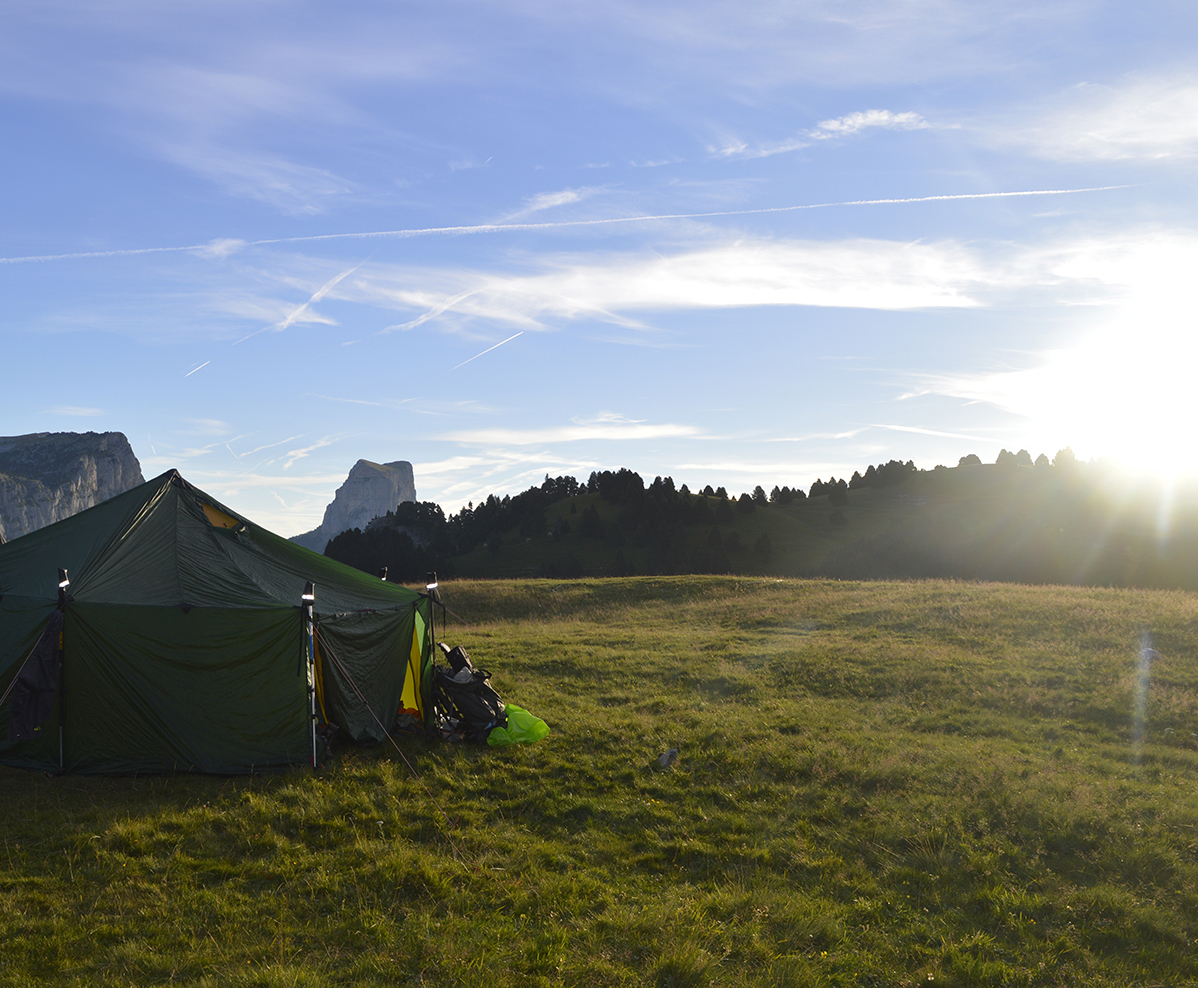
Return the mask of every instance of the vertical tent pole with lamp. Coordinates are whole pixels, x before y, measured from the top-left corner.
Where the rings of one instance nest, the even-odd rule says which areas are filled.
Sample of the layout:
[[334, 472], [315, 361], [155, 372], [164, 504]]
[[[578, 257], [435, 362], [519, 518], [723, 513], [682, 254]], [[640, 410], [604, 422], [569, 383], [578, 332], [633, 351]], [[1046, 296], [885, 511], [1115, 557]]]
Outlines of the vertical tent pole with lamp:
[[[60, 620], [57, 639], [57, 662], [58, 684], [59, 718], [59, 772], [64, 768], [64, 728], [65, 718], [64, 714], [65, 682], [65, 662], [63, 642], [63, 626], [66, 620]], [[70, 584], [67, 568], [58, 568], [58, 613], [65, 618], [65, 611], [67, 600], [67, 589]]]
[[313, 617], [313, 609], [315, 598], [315, 589], [313, 581], [308, 581], [301, 596], [305, 633], [305, 644], [306, 658], [305, 669], [307, 685], [311, 742], [311, 764], [314, 771], [318, 765], [317, 741], [315, 639]]

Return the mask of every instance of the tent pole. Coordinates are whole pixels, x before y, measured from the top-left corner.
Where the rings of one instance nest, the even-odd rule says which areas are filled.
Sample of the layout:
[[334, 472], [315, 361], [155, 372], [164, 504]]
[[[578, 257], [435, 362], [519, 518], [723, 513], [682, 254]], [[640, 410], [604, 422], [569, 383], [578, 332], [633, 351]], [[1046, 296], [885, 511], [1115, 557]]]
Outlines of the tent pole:
[[430, 617], [430, 639], [435, 650], [436, 637], [435, 634], [435, 605], [441, 600], [438, 590], [438, 582], [436, 572], [428, 572], [426, 578], [426, 595], [430, 601], [430, 607], [429, 611]]
[[[65, 703], [64, 698], [65, 690], [64, 673], [65, 669], [64, 648], [65, 621], [60, 631], [57, 651], [58, 663], [59, 761], [59, 773], [64, 772], [65, 760], [65, 738], [64, 733]], [[70, 584], [67, 568], [58, 568], [58, 607], [63, 613], [65, 619], [65, 609], [67, 601], [67, 589]]]
[[307, 643], [307, 684], [309, 703], [309, 720], [311, 743], [311, 762], [313, 770], [316, 771], [318, 762], [317, 751], [315, 669], [313, 608], [314, 600], [314, 585], [310, 580], [306, 585], [302, 597]]

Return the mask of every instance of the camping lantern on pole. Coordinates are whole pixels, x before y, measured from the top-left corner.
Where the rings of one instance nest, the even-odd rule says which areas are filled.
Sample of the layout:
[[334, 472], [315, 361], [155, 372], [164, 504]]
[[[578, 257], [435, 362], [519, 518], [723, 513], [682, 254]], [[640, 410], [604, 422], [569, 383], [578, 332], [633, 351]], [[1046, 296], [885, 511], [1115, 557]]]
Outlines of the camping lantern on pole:
[[426, 593], [431, 603], [429, 610], [429, 641], [436, 642], [435, 627], [435, 604], [440, 600], [438, 592], [438, 582], [436, 572], [428, 572], [426, 575]]
[[309, 709], [311, 740], [311, 761], [313, 769], [317, 769], [316, 701], [314, 631], [313, 609], [315, 597], [315, 590], [313, 581], [307, 581], [301, 598], [307, 641], [307, 686], [309, 698]]

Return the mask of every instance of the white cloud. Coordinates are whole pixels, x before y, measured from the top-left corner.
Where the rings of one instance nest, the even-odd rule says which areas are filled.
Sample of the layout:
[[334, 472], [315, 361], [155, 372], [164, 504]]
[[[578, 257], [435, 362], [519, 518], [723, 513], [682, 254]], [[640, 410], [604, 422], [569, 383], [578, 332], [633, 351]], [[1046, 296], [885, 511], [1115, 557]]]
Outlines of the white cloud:
[[234, 238], [218, 238], [196, 249], [196, 253], [203, 256], [222, 259], [240, 251], [247, 246], [246, 241]]
[[839, 118], [822, 121], [809, 134], [811, 138], [822, 139], [850, 136], [870, 128], [879, 128], [893, 130], [904, 130], [925, 129], [931, 126], [920, 114], [910, 111], [896, 113], [886, 110], [870, 109], [872, 110], [854, 112]]
[[521, 448], [509, 449], [487, 449], [471, 455], [458, 455], [435, 461], [413, 462], [413, 468], [420, 490], [423, 477], [435, 491], [434, 499], [448, 512], [456, 511], [469, 502], [479, 503], [491, 495], [513, 494], [541, 483], [544, 475], [572, 475], [581, 479], [603, 465], [590, 459], [574, 457], [550, 450]]
[[335, 441], [335, 437], [326, 437], [308, 446], [291, 450], [286, 453], [283, 469], [288, 470], [298, 461], [308, 456], [317, 450], [330, 445]]
[[214, 143], [183, 143], [165, 142], [158, 148], [161, 156], [179, 166], [195, 172], [225, 189], [230, 195], [257, 200], [288, 214], [313, 215], [324, 212], [332, 203], [350, 197], [356, 190], [354, 185], [325, 169], [292, 161], [245, 146], [229, 147]]
[[974, 306], [979, 303], [969, 294], [991, 277], [976, 254], [954, 242], [918, 243], [858, 239], [833, 242], [759, 240], [745, 239], [670, 254], [576, 255], [543, 258], [540, 273], [509, 275], [478, 271], [426, 271], [368, 266], [352, 285], [340, 287], [341, 297], [401, 309], [417, 309], [423, 314], [395, 328], [406, 328], [434, 319], [463, 320], [480, 319], [534, 330], [552, 322], [589, 318], [635, 327], [640, 325], [632, 314], [642, 312], [768, 305], [844, 307], [893, 310]]
[[607, 420], [587, 423], [577, 423], [567, 426], [537, 429], [508, 429], [496, 428], [461, 431], [444, 434], [439, 438], [450, 441], [478, 445], [539, 445], [551, 443], [597, 440], [631, 441], [670, 438], [695, 438], [701, 433], [696, 427], [676, 424], [653, 425], [642, 422], [614, 421]]
[[730, 158], [763, 158], [802, 149], [811, 146], [811, 141], [805, 138], [794, 138], [776, 142], [752, 146], [736, 138], [730, 138], [720, 145], [709, 145], [707, 149], [709, 153], [717, 157]]
[[644, 332], [644, 313], [761, 306], [809, 306], [895, 310], [979, 307], [1021, 291], [1052, 291], [1056, 303], [1109, 305], [1150, 283], [1185, 283], [1198, 261], [1198, 236], [1150, 229], [1083, 236], [1035, 246], [963, 244], [953, 241], [903, 243], [885, 240], [795, 241], [746, 238], [673, 253], [556, 255], [539, 258], [537, 271], [525, 274], [362, 265], [359, 277], [329, 290], [339, 298], [421, 314], [392, 328], [408, 328], [431, 322], [455, 330], [471, 322], [512, 325], [526, 331], [589, 318]]
[[635, 419], [629, 418], [621, 413], [609, 411], [601, 411], [592, 418], [588, 419], [578, 418], [573, 419], [574, 423], [579, 425], [603, 423], [606, 424], [614, 423], [626, 425], [636, 425], [643, 424], [645, 420]]
[[871, 109], [851, 113], [839, 118], [821, 121], [815, 128], [805, 131], [799, 136], [780, 141], [752, 146], [734, 137], [725, 138], [722, 144], [709, 146], [708, 151], [715, 156], [727, 158], [762, 158], [811, 147], [814, 142], [838, 138], [850, 137], [872, 128], [891, 130], [911, 130], [928, 128], [932, 125], [920, 115], [912, 111], [895, 113], [888, 110]]
[[326, 296], [345, 278], [356, 271], [362, 265], [358, 264], [336, 275], [318, 288], [314, 292], [306, 302], [296, 308], [283, 319], [269, 328], [276, 331], [282, 331], [299, 321], [307, 321], [309, 317], [309, 312], [312, 305]]
[[241, 459], [275, 447], [293, 442], [301, 438], [301, 436], [293, 436], [275, 442], [261, 445], [241, 453], [234, 451], [229, 443], [225, 443], [231, 454], [237, 459]]
[[844, 461], [798, 461], [790, 459], [782, 461], [754, 460], [753, 459], [679, 463], [673, 468], [675, 472], [686, 471], [703, 476], [717, 476], [721, 474], [745, 474], [759, 482], [763, 478], [774, 477], [784, 484], [787, 477], [802, 476], [811, 478], [847, 474], [853, 467], [846, 467]]
[[889, 424], [876, 424], [872, 427], [886, 430], [931, 436], [940, 438], [961, 439], [969, 441], [974, 441], [977, 437], [961, 433], [956, 433], [918, 427]]
[[228, 423], [220, 420], [194, 418], [187, 420], [189, 427], [183, 434], [202, 436], [227, 436], [232, 430]]
[[539, 193], [527, 198], [522, 209], [509, 215], [505, 220], [512, 220], [545, 210], [581, 202], [605, 190], [596, 187], [583, 187], [575, 189], [567, 189], [554, 192]]
[[1071, 89], [1033, 123], [1006, 127], [996, 135], [1002, 142], [1016, 141], [1044, 157], [1067, 161], [1149, 159], [1191, 159], [1198, 156], [1198, 78], [1191, 75], [1169, 77], [1132, 78], [1116, 86], [1084, 84]]

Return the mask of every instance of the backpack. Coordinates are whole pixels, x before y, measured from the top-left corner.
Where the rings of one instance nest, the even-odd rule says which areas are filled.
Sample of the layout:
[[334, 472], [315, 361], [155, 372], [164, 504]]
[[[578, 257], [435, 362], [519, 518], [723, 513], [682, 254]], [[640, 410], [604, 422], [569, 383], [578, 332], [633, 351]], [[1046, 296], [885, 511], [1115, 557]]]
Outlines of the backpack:
[[452, 667], [434, 666], [433, 681], [434, 701], [444, 725], [451, 735], [459, 735], [470, 741], [485, 742], [492, 729], [506, 726], [507, 720], [504, 701], [489, 683], [491, 672], [474, 667], [465, 650], [460, 645], [451, 650], [442, 643], [438, 643]]

